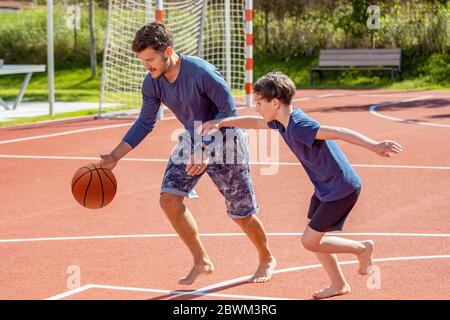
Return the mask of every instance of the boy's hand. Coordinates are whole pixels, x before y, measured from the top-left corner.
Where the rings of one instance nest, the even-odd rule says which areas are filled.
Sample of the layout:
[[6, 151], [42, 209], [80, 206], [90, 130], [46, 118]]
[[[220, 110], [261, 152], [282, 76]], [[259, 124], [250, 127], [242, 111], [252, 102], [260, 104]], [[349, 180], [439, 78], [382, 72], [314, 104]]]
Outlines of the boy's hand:
[[388, 157], [392, 157], [394, 153], [395, 154], [398, 154], [402, 152], [402, 146], [400, 145], [394, 141], [388, 140], [383, 140], [374, 145], [373, 149], [371, 150], [381, 156]]
[[221, 119], [216, 119], [218, 120], [211, 120], [204, 123], [197, 129], [197, 133], [201, 135], [206, 135], [210, 134], [211, 135], [218, 131], [220, 128], [220, 123]]
[[100, 154], [101, 160], [98, 164], [99, 165], [104, 168], [106, 168], [112, 171], [117, 164], [118, 160], [110, 154], [102, 154], [101, 156]]

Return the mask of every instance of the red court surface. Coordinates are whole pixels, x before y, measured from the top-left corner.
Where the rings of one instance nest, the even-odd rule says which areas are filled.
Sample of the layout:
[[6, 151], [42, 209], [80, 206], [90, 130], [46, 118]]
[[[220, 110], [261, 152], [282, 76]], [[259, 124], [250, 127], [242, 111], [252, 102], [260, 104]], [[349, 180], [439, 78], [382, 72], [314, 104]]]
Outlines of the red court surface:
[[[121, 139], [133, 121], [84, 118], [73, 120], [0, 129], [0, 213], [0, 276], [1, 282], [0, 299], [309, 299], [314, 291], [328, 286], [329, 282], [315, 256], [301, 246], [301, 233], [306, 225], [306, 215], [313, 188], [302, 168], [275, 132], [273, 146], [280, 145], [278, 158], [262, 147], [263, 136], [258, 136], [260, 156], [254, 151], [258, 143], [251, 139], [252, 173], [257, 200], [261, 208], [259, 215], [265, 226], [272, 250], [278, 261], [277, 271], [270, 282], [263, 284], [249, 284], [244, 281], [256, 270], [258, 259], [256, 251], [241, 229], [226, 216], [223, 199], [208, 177], [204, 175], [196, 189], [201, 198], [186, 201], [197, 221], [203, 242], [216, 267], [216, 272], [187, 287], [176, 284], [190, 269], [192, 261], [188, 250], [177, 236], [159, 206], [159, 188], [169, 155], [176, 142], [171, 136], [182, 125], [175, 119], [160, 120], [153, 132], [114, 169], [119, 191], [110, 205], [100, 210], [83, 209], [72, 197], [70, 186], [72, 175], [79, 166], [98, 161], [99, 154], [109, 152]], [[297, 93], [295, 103], [323, 124], [348, 127], [378, 140], [387, 139], [397, 140], [405, 151], [394, 158], [383, 158], [362, 148], [338, 142], [363, 181], [363, 191], [345, 226], [344, 234], [353, 239], [373, 239], [376, 245], [374, 255], [377, 272], [369, 276], [358, 276], [355, 256], [338, 255], [353, 293], [335, 299], [450, 299], [450, 91], [394, 91], [304, 90]], [[240, 109], [239, 114], [255, 114], [253, 109]], [[80, 286], [72, 280], [79, 270]]]

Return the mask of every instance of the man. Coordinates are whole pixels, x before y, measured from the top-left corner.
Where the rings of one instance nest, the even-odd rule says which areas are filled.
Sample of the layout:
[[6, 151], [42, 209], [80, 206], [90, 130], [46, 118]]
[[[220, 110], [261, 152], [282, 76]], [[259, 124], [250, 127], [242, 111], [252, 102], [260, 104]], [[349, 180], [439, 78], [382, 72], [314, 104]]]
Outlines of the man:
[[[142, 88], [143, 103], [140, 116], [117, 147], [110, 154], [102, 155], [99, 165], [113, 170], [119, 160], [139, 144], [154, 127], [159, 109], [162, 102], [170, 109], [185, 127], [187, 133], [180, 135], [180, 145], [190, 145], [195, 134], [194, 121], [204, 122], [237, 115], [235, 105], [228, 85], [215, 67], [207, 62], [197, 57], [180, 55], [173, 50], [173, 35], [163, 23], [153, 22], [142, 27], [136, 34], [132, 48], [149, 72], [144, 80]], [[225, 199], [228, 214], [245, 232], [257, 248], [259, 255], [259, 267], [249, 282], [266, 282], [270, 279], [277, 262], [270, 252], [263, 225], [255, 215], [258, 211], [248, 163], [208, 163], [207, 156], [196, 162], [195, 152], [198, 146], [194, 146], [191, 150], [188, 163], [180, 163], [173, 158], [179, 153], [175, 151], [168, 163], [161, 188], [160, 205], [174, 228], [191, 252], [194, 259], [194, 266], [188, 274], [178, 282], [189, 286], [200, 276], [214, 272], [214, 267], [199, 237], [197, 225], [190, 211], [183, 203], [185, 197], [197, 198], [194, 188], [203, 173], [207, 172]], [[244, 132], [236, 129], [233, 149], [243, 158], [248, 159], [248, 152]], [[224, 148], [224, 153], [229, 152], [228, 148]]]

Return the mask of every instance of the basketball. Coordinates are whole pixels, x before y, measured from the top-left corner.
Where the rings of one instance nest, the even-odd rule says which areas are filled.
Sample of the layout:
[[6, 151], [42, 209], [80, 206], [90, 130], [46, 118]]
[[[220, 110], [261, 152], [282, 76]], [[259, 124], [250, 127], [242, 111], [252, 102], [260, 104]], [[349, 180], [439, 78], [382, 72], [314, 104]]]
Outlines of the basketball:
[[94, 209], [102, 208], [109, 204], [113, 199], [116, 193], [117, 187], [116, 179], [111, 170], [93, 164], [89, 164], [78, 169], [75, 173], [72, 180], [72, 193], [76, 201], [83, 206], [87, 208]]

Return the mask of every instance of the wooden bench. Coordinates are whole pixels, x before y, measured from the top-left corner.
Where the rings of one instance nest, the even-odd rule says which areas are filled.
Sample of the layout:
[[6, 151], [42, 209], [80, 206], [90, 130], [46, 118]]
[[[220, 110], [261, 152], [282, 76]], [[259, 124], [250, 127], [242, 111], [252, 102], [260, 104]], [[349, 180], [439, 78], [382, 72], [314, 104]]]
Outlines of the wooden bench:
[[358, 71], [362, 70], [387, 71], [391, 71], [391, 80], [395, 81], [395, 73], [399, 73], [402, 80], [401, 61], [401, 49], [398, 48], [394, 49], [343, 49], [321, 50], [320, 51], [318, 67], [312, 68], [310, 70], [310, 74], [309, 85], [312, 87], [314, 72], [318, 72], [322, 79], [322, 71]]

